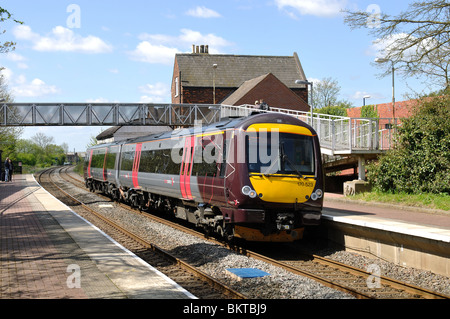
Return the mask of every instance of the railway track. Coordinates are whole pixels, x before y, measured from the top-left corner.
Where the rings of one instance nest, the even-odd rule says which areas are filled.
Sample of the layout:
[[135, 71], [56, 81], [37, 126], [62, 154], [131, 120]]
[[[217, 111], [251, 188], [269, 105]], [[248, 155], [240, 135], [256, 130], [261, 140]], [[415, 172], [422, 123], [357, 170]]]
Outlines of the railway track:
[[[324, 258], [319, 256], [302, 252], [291, 246], [285, 251], [278, 249], [273, 254], [265, 246], [259, 253], [240, 247], [235, 246], [231, 247], [225, 243], [221, 243], [209, 237], [209, 239], [249, 257], [255, 258], [284, 269], [293, 273], [310, 278], [321, 283], [326, 286], [348, 293], [360, 299], [448, 299], [448, 296], [426, 289], [379, 275], [377, 271], [369, 272], [334, 261], [328, 258]], [[205, 237], [203, 234], [191, 229], [155, 216], [147, 214], [142, 214], [159, 222], [167, 224], [173, 227], [203, 238]], [[85, 183], [67, 174], [70, 178], [70, 182], [74, 183], [83, 188]], [[125, 205], [123, 207], [136, 213], [140, 213]]]
[[200, 299], [245, 299], [245, 296], [231, 289], [203, 272], [137, 235], [133, 233], [97, 212], [87, 205], [66, 192], [53, 181], [52, 175], [57, 169], [59, 172], [65, 168], [51, 168], [38, 174], [37, 179], [41, 186], [85, 218], [98, 227], [125, 247], [182, 286], [187, 290]]
[[299, 251], [291, 246], [288, 253], [279, 250], [276, 252], [268, 252], [265, 250], [263, 255], [252, 251], [244, 252], [247, 256], [259, 259], [285, 269], [289, 271], [315, 280], [329, 287], [343, 291], [348, 293], [359, 299], [449, 299], [449, 296], [423, 288], [380, 275], [375, 266], [371, 273], [327, 258]]

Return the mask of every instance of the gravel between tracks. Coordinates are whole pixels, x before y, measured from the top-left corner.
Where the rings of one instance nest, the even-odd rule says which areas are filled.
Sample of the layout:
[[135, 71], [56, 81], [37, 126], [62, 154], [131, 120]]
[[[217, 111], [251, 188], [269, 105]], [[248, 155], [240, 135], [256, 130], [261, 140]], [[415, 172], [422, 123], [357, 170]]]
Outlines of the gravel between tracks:
[[[232, 288], [244, 294], [250, 298], [281, 299], [330, 299], [353, 298], [353, 296], [324, 286], [308, 278], [296, 275], [267, 263], [240, 255], [225, 248], [150, 220], [142, 216], [127, 213], [113, 203], [114, 209], [103, 209], [102, 213], [130, 229], [137, 234], [143, 235], [160, 247], [198, 267], [211, 276], [219, 279]], [[427, 271], [400, 266], [375, 258], [368, 258], [357, 254], [329, 248], [314, 251], [318, 255], [331, 258], [335, 260], [365, 270], [369, 264], [377, 264], [381, 270], [381, 275], [406, 282], [445, 294], [450, 296], [450, 278]], [[226, 268], [239, 268], [246, 267], [257, 268], [269, 273], [269, 276], [238, 281], [227, 274]], [[92, 199], [98, 210], [99, 202], [93, 198], [93, 194], [78, 188], [74, 191]]]

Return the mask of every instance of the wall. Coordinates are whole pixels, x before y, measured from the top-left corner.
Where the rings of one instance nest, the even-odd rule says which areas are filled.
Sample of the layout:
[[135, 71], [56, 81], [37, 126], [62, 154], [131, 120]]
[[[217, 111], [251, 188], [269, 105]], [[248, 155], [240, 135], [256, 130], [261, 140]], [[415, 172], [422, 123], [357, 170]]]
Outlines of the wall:
[[[395, 102], [395, 118], [405, 118], [409, 117], [412, 113], [413, 109], [417, 104], [417, 100], [409, 100], [405, 101]], [[384, 103], [375, 105], [379, 116], [379, 118], [393, 118], [393, 110], [392, 103]], [[347, 109], [347, 113], [349, 117], [356, 118], [361, 117], [361, 107], [351, 108]]]

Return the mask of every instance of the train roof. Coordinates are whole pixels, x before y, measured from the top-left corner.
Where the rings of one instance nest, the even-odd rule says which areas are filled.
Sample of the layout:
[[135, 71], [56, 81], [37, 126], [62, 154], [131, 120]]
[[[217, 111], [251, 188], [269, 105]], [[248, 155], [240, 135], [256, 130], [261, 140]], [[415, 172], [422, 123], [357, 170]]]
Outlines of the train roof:
[[277, 120], [286, 123], [305, 126], [311, 129], [309, 125], [290, 115], [279, 113], [259, 113], [243, 117], [235, 117], [225, 118], [218, 122], [204, 126], [197, 126], [186, 128], [182, 128], [171, 131], [158, 133], [115, 142], [106, 144], [99, 144], [89, 148], [92, 149], [106, 147], [123, 144], [145, 142], [176, 137], [180, 137], [195, 134], [203, 134], [220, 130], [220, 131], [242, 127], [245, 129], [250, 125], [255, 123], [268, 121], [271, 122]]

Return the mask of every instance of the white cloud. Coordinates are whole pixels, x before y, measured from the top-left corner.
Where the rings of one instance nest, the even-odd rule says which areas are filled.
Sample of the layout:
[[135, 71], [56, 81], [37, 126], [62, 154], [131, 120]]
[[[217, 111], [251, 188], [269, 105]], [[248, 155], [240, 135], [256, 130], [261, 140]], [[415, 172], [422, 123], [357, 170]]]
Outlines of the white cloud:
[[179, 36], [174, 36], [162, 34], [150, 34], [144, 33], [139, 36], [139, 39], [144, 41], [139, 43], [135, 50], [129, 53], [130, 57], [134, 60], [150, 63], [172, 64], [176, 53], [183, 52], [190, 52], [192, 44], [208, 44], [209, 48], [209, 53], [214, 54], [221, 53], [222, 48], [233, 44], [223, 38], [210, 33], [208, 34], [203, 34], [197, 31], [186, 29], [181, 29]]
[[23, 61], [26, 61], [26, 58], [21, 55], [14, 52], [9, 52], [4, 55], [6, 59], [17, 63], [17, 67], [21, 69], [27, 69], [28, 67], [28, 65]]
[[[162, 34], [150, 34], [144, 33], [139, 36], [139, 39], [144, 41], [139, 43], [134, 51], [129, 52], [129, 55], [133, 60], [150, 63], [172, 64], [176, 53], [185, 52], [189, 52], [192, 44], [209, 44], [209, 52], [213, 54], [220, 53], [221, 48], [231, 45], [231, 43], [224, 39], [211, 33], [209, 34], [201, 34], [200, 32], [187, 29], [181, 29], [181, 34], [177, 36], [166, 35]], [[187, 48], [183, 50], [178, 48], [179, 47]]]
[[147, 84], [139, 87], [139, 91], [145, 94], [141, 97], [139, 102], [144, 103], [168, 103], [170, 100], [170, 86], [165, 83], [159, 82], [155, 84]]
[[147, 41], [141, 41], [137, 46], [135, 50], [129, 53], [131, 59], [142, 62], [151, 63], [157, 63], [166, 64], [170, 65], [173, 61], [175, 54], [179, 52], [179, 50], [175, 48], [171, 48], [166, 46], [160, 45], [155, 45]]
[[346, 6], [348, 0], [274, 0], [279, 9], [284, 9], [292, 17], [294, 17], [293, 13], [288, 10], [290, 9], [294, 9], [302, 15], [310, 15], [324, 17], [329, 17], [334, 16], [339, 14], [341, 10]]
[[222, 16], [217, 12], [211, 9], [207, 8], [203, 6], [197, 6], [196, 8], [188, 10], [186, 13], [187, 15], [200, 18], [217, 18]]
[[189, 46], [193, 44], [205, 44], [209, 45], [210, 53], [219, 53], [220, 49], [221, 48], [232, 45], [232, 43], [228, 41], [221, 37], [215, 35], [211, 33], [207, 34], [201, 34], [200, 32], [188, 29], [182, 29], [180, 34], [177, 40], [182, 42], [185, 45]]
[[34, 79], [29, 83], [24, 75], [15, 76], [10, 69], [4, 68], [0, 73], [7, 79], [11, 92], [14, 97], [38, 97], [46, 95], [56, 94], [61, 91], [54, 85], [48, 85], [42, 80], [38, 78]]
[[39, 51], [51, 52], [52, 51], [75, 52], [88, 53], [106, 53], [112, 51], [112, 47], [99, 38], [91, 35], [84, 37], [75, 33], [70, 29], [60, 26], [53, 28], [50, 34], [46, 36], [42, 36], [32, 31], [30, 27], [25, 25], [21, 25], [16, 27], [13, 31], [14, 34], [17, 39], [30, 41], [33, 45], [33, 49]]
[[100, 98], [92, 99], [87, 99], [86, 102], [89, 103], [110, 103], [109, 99], [101, 97]]
[[47, 84], [42, 80], [38, 78], [33, 79], [31, 82], [27, 82], [23, 75], [20, 79], [18, 84], [11, 87], [12, 92], [15, 97], [39, 97], [39, 96], [55, 94], [59, 93], [60, 91], [56, 86]]
[[366, 50], [366, 54], [375, 56], [378, 58], [382, 58], [386, 57], [390, 53], [395, 53], [399, 47], [405, 47], [411, 45], [411, 47], [402, 52], [402, 60], [406, 61], [416, 56], [435, 46], [435, 40], [431, 38], [425, 39], [414, 45], [411, 44], [412, 41], [417, 41], [417, 38], [411, 36], [406, 33], [398, 33], [390, 36], [384, 39], [378, 39], [372, 42], [372, 45]]
[[366, 104], [371, 104], [369, 99], [384, 99], [386, 98], [383, 94], [375, 92], [357, 91], [351, 96], [351, 99], [360, 100], [361, 100], [366, 96], [370, 96], [370, 98], [366, 98]]
[[4, 78], [7, 82], [9, 85], [9, 81], [10, 82], [13, 75], [13, 73], [9, 68], [5, 68], [1, 69], [0, 67], [0, 76]]

